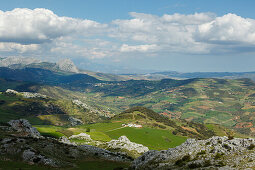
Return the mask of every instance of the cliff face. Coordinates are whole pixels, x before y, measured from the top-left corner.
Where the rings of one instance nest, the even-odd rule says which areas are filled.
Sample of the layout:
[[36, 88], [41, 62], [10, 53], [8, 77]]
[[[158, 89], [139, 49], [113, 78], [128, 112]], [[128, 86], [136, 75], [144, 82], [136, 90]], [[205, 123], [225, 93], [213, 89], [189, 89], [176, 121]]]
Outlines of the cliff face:
[[255, 166], [255, 139], [241, 139], [237, 138], [229, 140], [227, 137], [213, 137], [206, 140], [201, 140], [189, 139], [181, 145], [175, 148], [171, 148], [167, 150], [159, 151], [149, 151], [144, 154], [135, 160], [132, 164], [132, 169], [196, 169], [200, 169], [198, 168], [209, 169], [253, 169]]
[[75, 64], [69, 59], [65, 59], [63, 60], [59, 60], [61, 61], [57, 62], [55, 67], [58, 69], [63, 71], [68, 72], [78, 73], [79, 71]]

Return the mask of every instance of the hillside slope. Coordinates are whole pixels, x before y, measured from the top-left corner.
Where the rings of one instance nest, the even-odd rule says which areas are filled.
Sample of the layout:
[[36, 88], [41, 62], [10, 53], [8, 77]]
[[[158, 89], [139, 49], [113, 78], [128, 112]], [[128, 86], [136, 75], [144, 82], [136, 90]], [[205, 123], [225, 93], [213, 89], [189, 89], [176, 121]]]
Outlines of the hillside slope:
[[94, 122], [99, 121], [105, 118], [104, 116], [92, 111], [87, 108], [82, 107], [71, 101], [65, 100], [58, 100], [36, 93], [31, 93], [25, 92], [21, 93], [10, 90], [6, 91], [8, 92], [0, 92], [0, 122], [6, 122], [13, 119], [25, 118], [29, 120], [34, 124], [63, 125], [73, 125], [77, 124], [90, 123]]

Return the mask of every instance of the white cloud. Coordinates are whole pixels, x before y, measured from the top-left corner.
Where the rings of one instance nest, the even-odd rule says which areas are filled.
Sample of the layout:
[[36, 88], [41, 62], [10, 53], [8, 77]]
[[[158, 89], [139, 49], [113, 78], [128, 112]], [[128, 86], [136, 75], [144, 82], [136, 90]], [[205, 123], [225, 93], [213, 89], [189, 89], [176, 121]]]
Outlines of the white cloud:
[[130, 46], [126, 44], [123, 44], [120, 49], [121, 52], [149, 52], [153, 51], [157, 49], [157, 45], [154, 44], [150, 45], [142, 45]]
[[62, 36], [66, 36], [68, 35], [77, 33], [87, 35], [85, 34], [90, 34], [94, 32], [98, 33], [97, 29], [105, 28], [106, 25], [95, 22], [96, 21], [76, 19], [68, 17], [60, 17], [55, 14], [51, 11], [46, 9], [42, 9], [38, 8], [33, 10], [24, 8], [18, 8], [11, 11], [6, 12], [0, 11], [0, 42], [13, 42], [23, 44], [38, 44], [51, 41]]
[[208, 45], [200, 42], [196, 42], [193, 37], [198, 25], [202, 23], [212, 21], [213, 19], [213, 15], [209, 13], [203, 13], [191, 15], [183, 15], [179, 14], [169, 15], [164, 15], [161, 17], [153, 15], [148, 14], [134, 13], [134, 12], [130, 15], [135, 18], [128, 20], [116, 20], [112, 23], [117, 27], [109, 36], [116, 38], [120, 38], [123, 42], [127, 42], [131, 41], [138, 42], [142, 44], [146, 43], [153, 44], [157, 46], [162, 52], [169, 52], [192, 53], [204, 53], [208, 52]]
[[35, 51], [39, 49], [39, 45], [37, 44], [24, 45], [15, 43], [0, 43], [0, 51], [5, 52], [10, 52], [15, 51], [19, 53], [22, 53], [31, 52]]
[[223, 16], [215, 18], [213, 21], [202, 24], [198, 26], [198, 30], [196, 34], [196, 37], [198, 41], [202, 41], [206, 43], [221, 44], [226, 45], [230, 44], [231, 45], [236, 45], [251, 44], [255, 45], [255, 20], [243, 18], [234, 14], [227, 14]]
[[81, 57], [91, 59], [99, 59], [106, 58], [116, 61], [120, 61], [123, 57], [137, 56], [136, 53], [143, 57], [150, 56], [161, 56], [162, 53], [170, 56], [174, 53], [179, 53], [188, 55], [193, 54], [212, 54], [216, 52], [223, 54], [234, 52], [241, 53], [246, 51], [255, 52], [255, 20], [238, 16], [234, 14], [228, 14], [218, 17], [214, 14], [210, 13], [197, 13], [188, 15], [180, 14], [167, 14], [160, 16], [134, 12], [130, 13], [131, 19], [121, 19], [115, 20], [110, 23], [104, 24], [89, 20], [77, 19], [69, 17], [61, 17], [46, 9], [23, 9], [18, 8], [11, 11], [0, 11], [0, 52], [5, 55], [11, 54], [12, 55], [18, 54], [36, 56], [46, 56]]
[[251, 51], [255, 51], [255, 20], [247, 18], [243, 18], [234, 14], [227, 14], [218, 18], [216, 15], [211, 13], [197, 13], [190, 15], [175, 14], [171, 15], [166, 14], [161, 17], [159, 16], [149, 14], [137, 13], [134, 12], [129, 14], [134, 18], [127, 20], [116, 20], [112, 22], [116, 26], [115, 33], [114, 30], [110, 36], [121, 39], [124, 42], [140, 42], [141, 44], [148, 43], [157, 45], [160, 52], [195, 54], [206, 54], [215, 53], [216, 50], [220, 53], [241, 52], [248, 49]]
[[202, 24], [206, 22], [209, 22], [213, 20], [215, 16], [215, 14], [211, 13], [197, 13], [190, 15], [185, 15], [176, 13], [172, 15], [168, 15], [168, 14], [163, 15], [162, 20], [170, 23], [174, 23], [184, 25], [195, 25]]

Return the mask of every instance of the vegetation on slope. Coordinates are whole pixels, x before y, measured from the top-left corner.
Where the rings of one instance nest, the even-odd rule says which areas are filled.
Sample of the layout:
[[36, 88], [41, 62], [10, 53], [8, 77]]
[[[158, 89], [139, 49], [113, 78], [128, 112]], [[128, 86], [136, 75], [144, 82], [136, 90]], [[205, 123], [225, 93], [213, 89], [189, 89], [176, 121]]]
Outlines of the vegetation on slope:
[[29, 120], [33, 124], [42, 124], [65, 125], [70, 125], [70, 121], [69, 118], [72, 117], [77, 118], [81, 120], [85, 123], [89, 123], [101, 120], [98, 114], [92, 112], [76, 105], [70, 101], [64, 100], [57, 100], [50, 98], [25, 98], [20, 95], [17, 95], [5, 93], [0, 93], [0, 122], [6, 122], [10, 120], [15, 119], [24, 118]]

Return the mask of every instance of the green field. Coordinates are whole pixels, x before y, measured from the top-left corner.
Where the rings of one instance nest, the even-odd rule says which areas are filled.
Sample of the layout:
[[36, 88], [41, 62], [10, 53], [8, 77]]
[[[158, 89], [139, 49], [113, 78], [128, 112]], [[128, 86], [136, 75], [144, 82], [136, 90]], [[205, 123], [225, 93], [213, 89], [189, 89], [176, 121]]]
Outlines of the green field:
[[156, 129], [148, 128], [141, 128], [141, 129], [126, 127], [127, 128], [118, 129], [113, 131], [107, 132], [105, 133], [108, 135], [112, 138], [115, 139], [123, 135], [127, 136], [131, 141], [137, 143], [142, 144], [148, 147], [149, 149], [154, 150], [166, 150], [166, 149], [175, 147], [183, 143], [188, 138], [180, 136], [176, 136], [171, 133], [171, 131], [165, 130]]
[[[67, 130], [72, 132], [73, 134], [86, 133], [90, 135], [93, 140], [103, 141], [106, 142], [112, 139], [117, 139], [121, 136], [126, 136], [133, 142], [147, 146], [150, 149], [157, 150], [161, 150], [175, 147], [183, 143], [187, 138], [182, 136], [173, 135], [171, 131], [167, 130], [156, 129], [150, 128], [137, 128], [123, 127], [121, 126], [122, 122], [115, 122], [111, 123], [100, 123], [80, 126], [72, 128], [59, 127], [53, 126], [35, 126], [41, 134], [48, 136], [59, 137], [65, 135], [61, 131]], [[90, 128], [90, 132], [86, 132], [86, 128]]]

